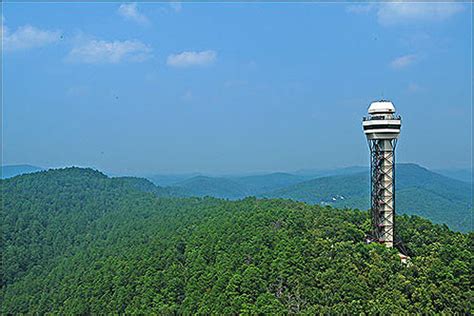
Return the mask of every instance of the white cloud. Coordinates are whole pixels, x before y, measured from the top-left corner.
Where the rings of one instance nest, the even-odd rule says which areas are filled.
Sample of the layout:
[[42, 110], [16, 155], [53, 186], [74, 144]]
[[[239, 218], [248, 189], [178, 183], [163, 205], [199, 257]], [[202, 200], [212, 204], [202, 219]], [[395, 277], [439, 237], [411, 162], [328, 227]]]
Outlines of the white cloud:
[[119, 6], [118, 10], [118, 14], [122, 16], [124, 19], [136, 22], [136, 23], [144, 25], [148, 25], [150, 22], [148, 18], [143, 14], [139, 12], [137, 5], [137, 3], [124, 3]]
[[378, 22], [383, 25], [392, 25], [401, 23], [421, 21], [442, 21], [447, 19], [464, 9], [462, 4], [453, 2], [449, 3], [434, 3], [412, 2], [386, 2], [381, 4], [377, 14]]
[[109, 41], [91, 39], [91, 40], [81, 41], [74, 46], [66, 58], [66, 61], [92, 64], [109, 63], [118, 63], [122, 61], [140, 62], [148, 59], [151, 55], [152, 49], [147, 45], [137, 40], [115, 41]]
[[45, 46], [52, 43], [57, 42], [61, 37], [61, 31], [54, 31], [42, 30], [38, 28], [34, 27], [30, 25], [25, 25], [18, 28], [18, 29], [11, 33], [7, 26], [3, 22], [4, 20], [2, 16], [2, 25], [1, 30], [3, 42], [3, 49], [6, 51], [10, 51], [23, 50]]
[[167, 61], [167, 65], [174, 67], [180, 67], [201, 66], [210, 64], [215, 61], [217, 55], [215, 51], [211, 50], [196, 52], [189, 51], [191, 52], [183, 52], [179, 54], [173, 54], [168, 56]]
[[375, 4], [374, 3], [370, 3], [368, 4], [358, 4], [350, 5], [346, 6], [346, 12], [360, 14], [365, 14], [370, 12], [375, 8]]
[[182, 6], [181, 2], [174, 1], [170, 1], [172, 2], [169, 2], [170, 7], [176, 12], [180, 12], [182, 10]]
[[417, 60], [417, 56], [412, 54], [413, 55], [407, 55], [401, 56], [396, 58], [390, 62], [390, 66], [394, 69], [401, 69], [407, 67], [412, 64]]
[[448, 19], [457, 13], [463, 11], [464, 7], [462, 3], [450, 2], [432, 2], [392, 1], [377, 4], [373, 3], [354, 5], [350, 5], [346, 7], [346, 11], [350, 13], [361, 14], [366, 14], [372, 12], [376, 12], [378, 22], [382, 25], [387, 26], [399, 24], [403, 24], [417, 22], [436, 22], [443, 21]]

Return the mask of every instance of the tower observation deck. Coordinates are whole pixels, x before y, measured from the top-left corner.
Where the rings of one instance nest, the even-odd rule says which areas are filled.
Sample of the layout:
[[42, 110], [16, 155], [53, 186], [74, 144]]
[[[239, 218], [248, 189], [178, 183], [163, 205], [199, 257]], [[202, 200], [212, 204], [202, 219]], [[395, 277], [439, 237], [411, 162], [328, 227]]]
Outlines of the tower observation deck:
[[371, 239], [384, 244], [388, 247], [394, 247], [396, 242], [395, 237], [395, 149], [400, 132], [401, 126], [401, 117], [395, 114], [395, 108], [392, 102], [385, 100], [379, 100], [371, 103], [368, 110], [368, 116], [363, 118], [363, 129], [367, 139], [370, 151], [371, 207], [372, 222], [373, 230]]

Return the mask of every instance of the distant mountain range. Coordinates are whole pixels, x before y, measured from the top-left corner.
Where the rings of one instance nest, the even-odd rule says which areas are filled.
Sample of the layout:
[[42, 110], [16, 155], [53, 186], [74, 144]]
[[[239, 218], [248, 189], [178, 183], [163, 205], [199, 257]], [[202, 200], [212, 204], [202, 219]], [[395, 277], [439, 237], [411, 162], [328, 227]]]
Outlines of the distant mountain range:
[[43, 168], [35, 166], [25, 164], [23, 165], [6, 165], [1, 167], [1, 178], [4, 179], [10, 178], [18, 175], [30, 173], [39, 171], [43, 170]]
[[201, 175], [197, 173], [190, 173], [188, 174], [159, 174], [148, 176], [146, 176], [146, 178], [153, 182], [155, 185], [160, 186], [170, 186], [182, 181]]
[[313, 178], [327, 176], [344, 175], [362, 172], [370, 170], [368, 169], [370, 168], [363, 166], [350, 166], [352, 167], [348, 167], [329, 169], [301, 169], [294, 172], [293, 173], [293, 174], [298, 175], [305, 176]]
[[[351, 208], [368, 209], [370, 205], [369, 192], [369, 180], [368, 167], [351, 167], [331, 170], [301, 170], [294, 173], [274, 173], [245, 176], [228, 176], [214, 177], [196, 174], [160, 175], [151, 176], [147, 179], [134, 177], [116, 177], [115, 179], [142, 191], [151, 192], [159, 196], [165, 197], [210, 196], [220, 198], [235, 200], [251, 196], [263, 198], [287, 198], [312, 204], [329, 205], [340, 208], [346, 207]], [[452, 229], [462, 231], [472, 231], [472, 184], [455, 178], [469, 179], [465, 176], [469, 170], [454, 172], [456, 176], [450, 177], [434, 172], [415, 164], [398, 164], [396, 170], [396, 206], [399, 213], [418, 215], [429, 219], [436, 223], [445, 223]], [[2, 166], [2, 178], [9, 178], [21, 174], [44, 170], [39, 167], [28, 165]], [[448, 170], [443, 170], [444, 174], [448, 174]]]
[[197, 176], [175, 183], [173, 187], [181, 188], [186, 196], [208, 196], [231, 199], [238, 199], [250, 196], [256, 196], [262, 193], [282, 188], [299, 183], [308, 179], [306, 177], [283, 173], [272, 173], [270, 174], [240, 177], [221, 177]]
[[[301, 171], [297, 174], [283, 173], [273, 173], [261, 175], [240, 177], [212, 177], [199, 175], [182, 180], [162, 189], [175, 196], [209, 196], [230, 199], [239, 199], [249, 196], [256, 196], [262, 198], [286, 198], [313, 204], [329, 205], [339, 207], [366, 209], [370, 208], [369, 189], [369, 178], [368, 169], [363, 167], [353, 167], [336, 170], [312, 172], [313, 171]], [[429, 219], [436, 223], [446, 223], [451, 229], [463, 231], [472, 230], [471, 218], [472, 214], [472, 197], [471, 184], [450, 178], [434, 172], [415, 164], [398, 164], [396, 170], [397, 187], [396, 204], [399, 213], [419, 215]]]
[[[472, 230], [472, 193], [470, 184], [446, 177], [414, 164], [398, 164], [396, 170], [396, 206], [399, 213], [414, 214], [428, 218], [437, 223], [446, 223], [451, 229], [464, 231]], [[337, 207], [346, 207], [364, 209], [368, 209], [370, 205], [369, 192], [369, 176], [367, 172], [352, 174], [319, 178], [293, 185], [273, 192], [263, 193], [261, 197], [275, 197], [288, 198], [313, 204], [331, 205]]]
[[473, 181], [473, 174], [474, 176], [472, 169], [464, 169], [460, 168], [462, 169], [437, 169], [433, 170], [433, 171], [451, 178], [466, 182], [472, 183]]

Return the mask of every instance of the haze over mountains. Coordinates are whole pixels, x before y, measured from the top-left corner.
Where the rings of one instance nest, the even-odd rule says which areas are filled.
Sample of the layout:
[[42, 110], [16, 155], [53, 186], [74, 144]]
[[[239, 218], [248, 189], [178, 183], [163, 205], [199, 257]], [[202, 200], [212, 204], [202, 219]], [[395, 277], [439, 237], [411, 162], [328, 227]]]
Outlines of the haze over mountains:
[[455, 179], [466, 182], [468, 182], [472, 183], [473, 181], [473, 177], [474, 173], [473, 173], [472, 169], [464, 168], [456, 168], [454, 169], [438, 169], [432, 170], [435, 172], [446, 176]]
[[[311, 175], [298, 175], [286, 173], [274, 173], [265, 175], [238, 177], [219, 177], [197, 176], [173, 183], [168, 189], [173, 189], [176, 194], [187, 196], [208, 196], [231, 199], [240, 199], [249, 196], [272, 198], [286, 198], [313, 204], [329, 205], [337, 207], [368, 209], [370, 205], [369, 190], [369, 176], [368, 171], [361, 171], [362, 167], [355, 167], [319, 173], [323, 176]], [[472, 193], [470, 184], [441, 175], [415, 164], [398, 164], [396, 169], [397, 187], [396, 199], [398, 212], [402, 213], [419, 215], [429, 219], [436, 223], [446, 223], [451, 229], [464, 231], [471, 230]]]
[[[440, 175], [414, 164], [398, 164], [396, 174], [396, 208], [399, 213], [414, 214], [428, 218], [437, 223], [445, 223], [454, 230], [471, 230], [472, 200], [471, 185], [463, 182]], [[339, 207], [346, 207], [364, 209], [368, 209], [370, 204], [369, 195], [369, 175], [365, 172], [348, 175], [318, 178], [261, 195], [267, 197], [279, 197], [288, 198], [314, 204], [324, 204]]]
[[13, 177], [18, 175], [30, 173], [39, 171], [43, 170], [43, 168], [26, 164], [21, 164], [23, 165], [6, 165], [1, 167], [1, 179], [5, 179]]
[[[284, 198], [313, 204], [328, 205], [339, 207], [357, 208], [363, 210], [368, 209], [370, 205], [369, 194], [369, 176], [367, 167], [351, 167], [331, 170], [301, 170], [294, 173], [276, 173], [241, 176], [210, 176], [195, 174], [155, 175], [147, 177], [151, 182], [144, 179], [133, 177], [121, 177], [122, 181], [128, 181], [141, 191], [154, 192], [160, 196], [189, 197], [195, 196], [200, 197], [208, 196], [236, 200], [251, 196], [263, 198]], [[398, 164], [396, 171], [397, 185], [396, 198], [397, 212], [401, 214], [415, 214], [429, 219], [436, 223], [445, 223], [453, 230], [466, 231], [472, 230], [472, 188], [470, 183], [457, 180], [434, 172], [415, 164]], [[20, 173], [28, 173], [37, 171], [43, 168], [27, 165], [2, 167], [3, 177], [7, 178]]]

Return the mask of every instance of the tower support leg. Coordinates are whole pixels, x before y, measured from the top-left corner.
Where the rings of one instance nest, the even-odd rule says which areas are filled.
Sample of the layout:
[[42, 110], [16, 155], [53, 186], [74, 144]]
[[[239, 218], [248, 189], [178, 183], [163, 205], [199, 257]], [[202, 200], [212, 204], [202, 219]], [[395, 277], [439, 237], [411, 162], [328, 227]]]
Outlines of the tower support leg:
[[374, 230], [374, 238], [388, 247], [394, 247], [395, 202], [394, 179], [394, 156], [395, 142], [392, 140], [370, 140], [371, 160], [371, 202], [372, 222]]

